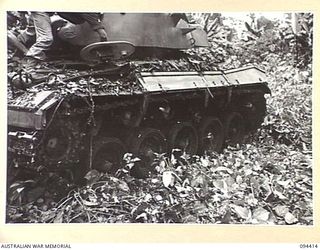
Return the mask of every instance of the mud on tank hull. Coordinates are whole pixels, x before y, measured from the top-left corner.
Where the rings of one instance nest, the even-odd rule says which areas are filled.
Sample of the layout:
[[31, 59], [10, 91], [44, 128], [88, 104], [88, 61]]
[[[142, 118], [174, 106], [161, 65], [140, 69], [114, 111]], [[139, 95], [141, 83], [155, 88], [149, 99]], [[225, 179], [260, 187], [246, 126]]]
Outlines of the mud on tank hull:
[[149, 169], [155, 153], [165, 153], [177, 148], [190, 154], [200, 154], [210, 151], [220, 151], [225, 145], [240, 142], [244, 134], [259, 127], [264, 118], [266, 107], [264, 95], [270, 92], [266, 82], [264, 72], [255, 67], [249, 67], [226, 71], [150, 72], [139, 71], [137, 66], [132, 63], [112, 70], [92, 72], [90, 74], [65, 77], [61, 80], [58, 74], [52, 79], [33, 87], [20, 96], [8, 102], [8, 154], [15, 164], [33, 169], [43, 166], [52, 170], [70, 167], [75, 168], [75, 174], [82, 177], [90, 168], [113, 173], [121, 166], [124, 153], [130, 152], [139, 157], [144, 168]]

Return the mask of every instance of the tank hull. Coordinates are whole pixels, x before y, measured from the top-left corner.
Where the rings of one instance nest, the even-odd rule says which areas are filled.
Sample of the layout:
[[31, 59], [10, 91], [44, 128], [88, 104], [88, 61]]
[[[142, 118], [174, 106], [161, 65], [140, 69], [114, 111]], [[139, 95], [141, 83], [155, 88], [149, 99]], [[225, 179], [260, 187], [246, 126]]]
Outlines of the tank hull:
[[[122, 66], [112, 71], [99, 70], [96, 75], [92, 73], [88, 76], [81, 74], [71, 79], [64, 75], [65, 79], [57, 77], [54, 82], [41, 83], [31, 88], [22, 95], [8, 102], [8, 150], [13, 159], [21, 165], [36, 168], [41, 164], [53, 170], [80, 164], [85, 168], [80, 171], [84, 173], [92, 168], [100, 168], [95, 163], [95, 152], [100, 150], [96, 144], [101, 144], [99, 139], [102, 138], [110, 144], [110, 148], [121, 148], [121, 153], [130, 152], [141, 158], [146, 162], [151, 161], [147, 156], [150, 149], [143, 151], [147, 140], [151, 141], [152, 153], [162, 153], [177, 149], [190, 154], [205, 153], [211, 150], [219, 151], [228, 143], [238, 143], [246, 132], [256, 129], [262, 121], [265, 114], [265, 102], [264, 95], [270, 93], [263, 71], [255, 67], [248, 67], [225, 71], [205, 71], [137, 72], [135, 68]], [[214, 143], [210, 147], [204, 148], [205, 143], [213, 132], [217, 133]], [[242, 124], [237, 130], [238, 135], [229, 136], [232, 126], [233, 131], [236, 123]], [[136, 145], [137, 140], [141, 138], [143, 134], [142, 145]], [[185, 138], [190, 141], [184, 143]]]

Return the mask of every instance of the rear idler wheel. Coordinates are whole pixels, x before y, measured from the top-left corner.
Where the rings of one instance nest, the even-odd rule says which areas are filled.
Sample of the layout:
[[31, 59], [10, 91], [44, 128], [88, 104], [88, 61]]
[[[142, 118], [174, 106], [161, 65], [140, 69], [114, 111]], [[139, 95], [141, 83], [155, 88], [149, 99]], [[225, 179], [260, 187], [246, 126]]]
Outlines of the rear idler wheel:
[[244, 136], [245, 130], [244, 124], [244, 120], [241, 114], [236, 112], [233, 112], [229, 114], [224, 118], [224, 120], [225, 136], [225, 140], [226, 144], [234, 145], [242, 142]]
[[118, 138], [108, 137], [102, 137], [93, 142], [92, 159], [92, 169], [96, 169], [102, 172], [105, 172], [113, 174], [120, 168], [122, 167], [122, 163], [123, 157], [126, 151], [126, 149], [122, 142]]
[[196, 154], [198, 149], [198, 144], [199, 140], [198, 136], [197, 131], [194, 127], [190, 122], [180, 122], [182, 123], [177, 123], [173, 125], [170, 129], [168, 134], [168, 138], [169, 146], [170, 150], [176, 149], [180, 149], [183, 152], [187, 153], [191, 155]]
[[136, 156], [142, 160], [136, 163], [135, 167], [132, 169], [131, 174], [138, 178], [146, 178], [151, 170], [152, 173], [153, 169], [151, 167], [153, 162], [156, 158], [156, 154], [164, 153], [167, 152], [167, 142], [165, 137], [161, 131], [156, 129], [150, 128], [143, 128], [133, 134], [129, 141], [130, 148], [132, 153]]
[[244, 105], [243, 112], [242, 111], [246, 124], [247, 122], [247, 126], [248, 130], [255, 130], [260, 127], [263, 121], [266, 114], [266, 101], [263, 95], [260, 95], [256, 94], [258, 95], [248, 97], [246, 100], [247, 100]]
[[199, 152], [200, 154], [208, 152], [218, 152], [222, 149], [224, 141], [224, 131], [223, 126], [221, 122], [218, 118], [214, 117], [205, 117], [201, 122], [198, 130], [199, 134]]
[[258, 128], [262, 123], [266, 114], [266, 101], [263, 95], [262, 95], [255, 97], [253, 101], [253, 105], [254, 111], [253, 112], [251, 129], [253, 130]]

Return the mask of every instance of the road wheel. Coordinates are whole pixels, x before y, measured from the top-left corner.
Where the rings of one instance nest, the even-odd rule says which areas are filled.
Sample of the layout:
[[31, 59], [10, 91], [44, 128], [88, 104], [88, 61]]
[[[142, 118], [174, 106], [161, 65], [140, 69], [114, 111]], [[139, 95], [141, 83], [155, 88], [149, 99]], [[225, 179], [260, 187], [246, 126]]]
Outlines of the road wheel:
[[107, 172], [113, 174], [122, 166], [123, 155], [125, 154], [126, 150], [125, 146], [123, 144], [119, 139], [110, 137], [103, 137], [98, 139], [93, 143], [92, 164], [92, 169], [96, 169], [102, 172]]
[[72, 146], [73, 135], [69, 129], [61, 125], [57, 124], [58, 125], [52, 126], [45, 133], [45, 138], [43, 142], [43, 151], [44, 161], [48, 163], [56, 163], [60, 161], [67, 160], [69, 156]]
[[131, 137], [129, 141], [130, 149], [133, 154], [141, 159], [141, 161], [136, 163], [135, 167], [132, 170], [131, 174], [136, 177], [144, 178], [147, 177], [148, 173], [154, 170], [150, 168], [156, 156], [155, 152], [156, 153], [163, 153], [167, 151], [167, 142], [165, 137], [161, 131], [156, 129], [150, 128], [143, 128], [136, 132]]
[[168, 139], [170, 150], [174, 149], [178, 149], [182, 150], [182, 151], [192, 155], [197, 153], [198, 147], [198, 141], [199, 141], [197, 132], [193, 125], [189, 122], [180, 122], [182, 123], [177, 123], [172, 126], [168, 134]]
[[218, 118], [214, 117], [205, 117], [201, 122], [198, 130], [199, 134], [199, 153], [201, 154], [207, 152], [212, 152], [214, 151], [219, 152], [222, 148], [224, 140], [224, 133], [223, 126], [221, 122]]
[[163, 153], [167, 151], [167, 142], [165, 137], [160, 130], [155, 129], [151, 128], [143, 128], [137, 132], [131, 137], [130, 142], [130, 148], [133, 154], [141, 158], [145, 161], [150, 162], [154, 159], [155, 155], [155, 153]]
[[226, 144], [230, 144], [232, 145], [237, 143], [241, 143], [242, 140], [244, 136], [244, 130], [245, 132], [244, 125], [244, 120], [241, 114], [236, 112], [233, 112], [229, 114], [224, 118], [224, 124], [225, 138]]

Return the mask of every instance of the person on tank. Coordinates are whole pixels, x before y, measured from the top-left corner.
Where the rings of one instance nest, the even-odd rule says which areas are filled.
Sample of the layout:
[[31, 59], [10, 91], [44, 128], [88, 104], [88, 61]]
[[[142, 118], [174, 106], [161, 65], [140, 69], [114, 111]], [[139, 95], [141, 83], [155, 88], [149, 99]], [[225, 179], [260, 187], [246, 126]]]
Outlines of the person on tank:
[[[36, 36], [36, 41], [25, 54], [25, 58], [23, 64], [26, 71], [32, 71], [37, 64], [41, 62], [45, 62], [47, 58], [45, 53], [50, 49], [53, 42], [53, 35], [50, 16], [51, 16], [55, 13], [45, 12], [31, 12], [31, 18], [33, 22]], [[107, 34], [101, 22], [100, 15], [99, 13], [77, 13], [63, 12], [59, 12], [58, 15], [63, 18], [74, 24], [81, 24], [85, 22], [89, 23], [90, 27], [99, 34], [101, 41], [107, 41]]]

